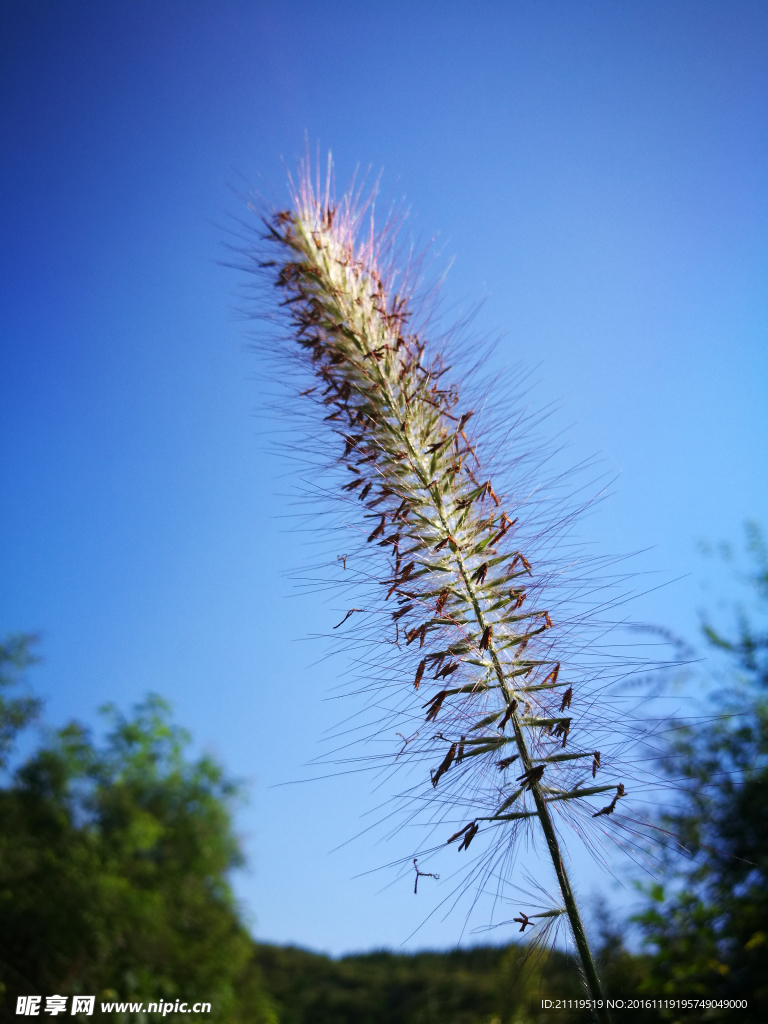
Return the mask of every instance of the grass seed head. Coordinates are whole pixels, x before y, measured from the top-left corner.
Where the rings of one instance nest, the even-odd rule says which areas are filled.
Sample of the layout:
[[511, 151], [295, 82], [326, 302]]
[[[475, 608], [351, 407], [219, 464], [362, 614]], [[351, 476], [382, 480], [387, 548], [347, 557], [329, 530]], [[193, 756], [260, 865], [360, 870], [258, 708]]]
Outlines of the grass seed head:
[[[293, 193], [293, 206], [265, 218], [266, 242], [274, 252], [260, 264], [272, 278], [292, 349], [307, 383], [295, 399], [319, 411], [321, 442], [335, 466], [352, 474], [335, 492], [361, 533], [358, 555], [372, 600], [366, 620], [379, 614], [393, 683], [399, 682], [404, 718], [423, 723], [413, 739], [393, 744], [392, 758], [408, 768], [429, 763], [412, 793], [434, 822], [465, 814], [465, 824], [441, 841], [466, 851], [479, 832], [499, 830], [498, 848], [510, 849], [521, 830], [538, 824], [549, 849], [573, 932], [594, 994], [583, 933], [557, 845], [553, 814], [574, 822], [605, 821], [625, 794], [623, 783], [590, 788], [583, 785], [602, 765], [585, 728], [585, 751], [570, 749], [595, 702], [565, 666], [561, 652], [576, 628], [574, 617], [558, 620], [557, 588], [563, 576], [549, 558], [534, 558], [528, 545], [535, 502], [517, 486], [498, 485], [492, 473], [500, 441], [516, 428], [514, 420], [489, 437], [475, 401], [466, 400], [452, 375], [448, 352], [430, 340], [415, 316], [409, 266], [400, 267], [386, 238], [375, 233], [367, 204], [351, 193], [336, 202], [304, 173]], [[333, 629], [364, 628], [353, 607]], [[611, 804], [597, 809], [588, 799], [609, 788], [616, 792]], [[522, 770], [517, 787], [507, 781], [505, 771], [515, 762]], [[408, 703], [425, 685], [433, 689], [426, 702]], [[376, 659], [367, 659], [375, 686]], [[570, 515], [559, 511], [559, 524], [570, 522]], [[563, 907], [537, 916], [561, 915]], [[546, 555], [551, 537], [539, 547]], [[573, 701], [575, 715], [564, 718]]]

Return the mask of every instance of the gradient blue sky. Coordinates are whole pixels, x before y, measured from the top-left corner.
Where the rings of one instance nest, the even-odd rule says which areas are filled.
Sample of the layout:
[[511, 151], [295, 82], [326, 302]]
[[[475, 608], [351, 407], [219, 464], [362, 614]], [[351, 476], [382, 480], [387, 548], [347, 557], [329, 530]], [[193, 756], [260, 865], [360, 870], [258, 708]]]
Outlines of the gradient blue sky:
[[[1, 629], [41, 631], [45, 661], [35, 674], [54, 724], [74, 715], [93, 722], [95, 706], [109, 699], [127, 707], [151, 688], [169, 697], [200, 748], [212, 751], [249, 784], [250, 802], [237, 817], [251, 865], [236, 883], [260, 938], [339, 952], [402, 943], [432, 904], [414, 898], [408, 881], [381, 893], [382, 877], [351, 878], [393, 855], [367, 838], [330, 855], [338, 840], [355, 834], [371, 801], [366, 780], [352, 777], [300, 787], [270, 788], [298, 776], [339, 709], [322, 701], [340, 666], [308, 667], [320, 653], [301, 638], [327, 629], [335, 608], [293, 594], [286, 570], [302, 561], [302, 547], [280, 519], [283, 466], [267, 452], [255, 418], [260, 370], [235, 313], [237, 276], [220, 266], [228, 214], [242, 212], [230, 188], [245, 180], [282, 199], [285, 177], [309, 139], [333, 150], [341, 184], [358, 164], [384, 170], [384, 191], [408, 199], [416, 233], [455, 257], [445, 296], [462, 305], [485, 297], [476, 330], [505, 330], [499, 359], [537, 367], [533, 401], [562, 403], [554, 425], [568, 427], [575, 456], [598, 452], [616, 481], [613, 498], [596, 509], [585, 530], [608, 551], [648, 550], [636, 560], [638, 588], [675, 581], [637, 600], [630, 614], [693, 635], [702, 595], [696, 541], [736, 537], [746, 517], [765, 518], [767, 483], [766, 213], [768, 153], [768, 8], [762, 2], [358, 2], [6, 2], [0, 11], [2, 282]], [[455, 943], [462, 920], [435, 917], [405, 948]], [[589, 875], [586, 895], [601, 884]]]

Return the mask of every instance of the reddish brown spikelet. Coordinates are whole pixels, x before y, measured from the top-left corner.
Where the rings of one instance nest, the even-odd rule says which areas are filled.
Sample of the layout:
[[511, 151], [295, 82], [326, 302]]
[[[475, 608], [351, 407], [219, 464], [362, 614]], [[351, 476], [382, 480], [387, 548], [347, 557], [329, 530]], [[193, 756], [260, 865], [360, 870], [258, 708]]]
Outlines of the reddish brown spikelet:
[[464, 834], [464, 837], [462, 842], [458, 848], [459, 852], [464, 849], [467, 849], [479, 830], [478, 822], [473, 822]]
[[472, 577], [473, 580], [480, 584], [484, 581], [489, 567], [489, 562], [483, 562], [474, 573]]
[[426, 665], [426, 658], [419, 663], [416, 674], [414, 684], [414, 688], [418, 690], [421, 680], [423, 676]]
[[441, 668], [435, 675], [435, 679], [448, 676], [460, 668], [461, 662], [450, 662]]
[[518, 777], [516, 781], [523, 782], [523, 789], [533, 789], [533, 786], [541, 780], [545, 769], [545, 765], [539, 765], [534, 767], [533, 767]]
[[504, 770], [507, 768], [519, 758], [519, 754], [516, 754], [501, 760], [497, 763], [497, 767], [499, 771]]
[[451, 746], [446, 756], [438, 768], [432, 775], [432, 784], [433, 788], [437, 786], [439, 780], [442, 776], [450, 767], [453, 762], [457, 749], [457, 744], [454, 742]]
[[470, 822], [461, 829], [454, 834], [447, 840], [446, 845], [450, 844], [466, 833], [470, 829], [475, 825], [475, 822]]
[[513, 699], [507, 707], [503, 717], [498, 726], [499, 730], [503, 731], [506, 725], [513, 715], [517, 708], [518, 704], [517, 700]]
[[445, 699], [447, 695], [447, 690], [442, 690], [423, 706], [429, 708], [426, 718], [426, 722], [435, 721]]
[[384, 531], [386, 523], [386, 516], [382, 513], [380, 522], [373, 532], [367, 537], [367, 542], [370, 542], [377, 538]]
[[592, 817], [605, 816], [613, 814], [617, 803], [620, 798], [626, 795], [623, 783], [620, 783], [617, 787], [617, 793], [609, 804], [593, 814]]
[[560, 669], [560, 663], [557, 663], [552, 671], [547, 675], [543, 681], [542, 685], [550, 684], [555, 685], [557, 681]]
[[572, 720], [568, 719], [558, 723], [553, 730], [553, 735], [556, 737], [562, 737], [562, 747], [565, 748]]

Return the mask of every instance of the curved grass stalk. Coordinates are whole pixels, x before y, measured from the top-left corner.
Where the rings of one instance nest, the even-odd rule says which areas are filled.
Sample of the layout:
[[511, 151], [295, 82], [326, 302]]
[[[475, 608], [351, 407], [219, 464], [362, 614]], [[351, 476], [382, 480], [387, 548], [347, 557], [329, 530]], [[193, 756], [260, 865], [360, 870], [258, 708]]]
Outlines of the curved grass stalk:
[[367, 544], [391, 549], [388, 575], [381, 580], [396, 642], [406, 660], [416, 650], [411, 687], [435, 690], [425, 704], [426, 722], [441, 726], [436, 735], [446, 754], [430, 777], [433, 792], [446, 774], [472, 768], [496, 779], [514, 765], [522, 771], [494, 814], [479, 814], [446, 841], [466, 850], [482, 827], [515, 827], [523, 818], [536, 820], [544, 836], [591, 997], [602, 1000], [601, 985], [563, 859], [552, 808], [612, 790], [613, 802], [597, 811], [584, 804], [593, 818], [612, 813], [624, 785], [585, 786], [571, 774], [589, 759], [592, 779], [600, 767], [599, 751], [564, 751], [570, 738], [573, 686], [559, 679], [560, 667], [546, 638], [554, 623], [542, 600], [547, 590], [523, 551], [517, 547], [518, 521], [484, 475], [477, 441], [469, 432], [473, 411], [464, 407], [439, 353], [429, 355], [426, 343], [409, 329], [411, 314], [405, 297], [394, 292], [394, 273], [382, 270], [375, 239], [359, 241], [362, 213], [348, 197], [337, 207], [313, 189], [307, 174], [295, 194], [295, 207], [264, 221], [280, 256], [261, 265], [274, 268], [293, 337], [316, 381], [304, 394], [324, 407], [327, 426], [337, 435], [341, 462], [351, 474], [342, 496], [357, 502], [368, 522]]

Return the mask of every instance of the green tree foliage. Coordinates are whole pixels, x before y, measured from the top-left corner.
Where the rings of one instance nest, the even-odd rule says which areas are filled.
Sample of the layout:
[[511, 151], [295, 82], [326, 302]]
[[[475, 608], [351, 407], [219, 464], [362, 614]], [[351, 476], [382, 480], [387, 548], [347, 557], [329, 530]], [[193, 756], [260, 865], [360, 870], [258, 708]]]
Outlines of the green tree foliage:
[[743, 579], [752, 592], [754, 610], [737, 607], [735, 628], [727, 634], [706, 622], [703, 633], [711, 649], [724, 657], [725, 663], [713, 699], [717, 704], [715, 720], [678, 731], [662, 767], [670, 777], [683, 780], [682, 796], [675, 810], [664, 817], [662, 824], [681, 839], [690, 856], [686, 859], [669, 857], [665, 884], [650, 887], [648, 905], [639, 918], [648, 946], [653, 950], [652, 969], [645, 985], [649, 991], [749, 999], [749, 1011], [734, 1011], [733, 1019], [743, 1023], [768, 1020], [768, 618], [768, 554], [757, 527], [747, 529], [751, 569]]
[[[255, 956], [279, 1008], [281, 1024], [484, 1024], [531, 1020], [529, 999], [539, 991], [542, 975], [536, 966], [522, 964], [520, 947], [481, 947], [444, 953], [396, 954], [383, 951], [336, 960], [299, 949], [258, 945]], [[548, 959], [548, 990], [583, 997], [583, 989], [572, 961], [556, 952]]]
[[[263, 1022], [276, 1020], [249, 960], [254, 945], [240, 921], [226, 875], [242, 858], [231, 824], [230, 808], [236, 789], [210, 757], [192, 761], [184, 755], [189, 737], [169, 720], [168, 705], [152, 695], [128, 719], [113, 708], [104, 708], [111, 729], [101, 745], [77, 722], [66, 726], [15, 771], [0, 793], [0, 980], [6, 1012], [11, 1014], [18, 994], [94, 994], [98, 999], [145, 1000], [204, 1000], [213, 1003], [212, 1020]], [[16, 734], [40, 710], [38, 701], [6, 695], [30, 660], [28, 638], [17, 638], [0, 647], [0, 749], [6, 758]]]
[[21, 680], [25, 671], [35, 660], [31, 649], [36, 639], [33, 634], [16, 634], [7, 638], [6, 642], [0, 645], [0, 769], [6, 769], [8, 756], [13, 747], [17, 733], [37, 718], [40, 712], [41, 704], [40, 700], [29, 695], [25, 696], [10, 695]]
[[[335, 959], [300, 950], [255, 944], [240, 921], [226, 877], [242, 860], [229, 815], [237, 790], [212, 759], [189, 760], [186, 751], [188, 736], [170, 722], [168, 706], [151, 696], [127, 718], [113, 708], [104, 709], [110, 727], [101, 743], [75, 722], [60, 730], [11, 773], [7, 766], [17, 735], [39, 715], [40, 701], [17, 690], [25, 669], [33, 662], [30, 637], [17, 636], [0, 646], [0, 749], [6, 780], [0, 799], [0, 1018], [13, 1020], [17, 995], [90, 994], [99, 1002], [211, 1001], [214, 1012], [204, 1019], [246, 1024], [522, 1024], [537, 1020], [530, 999], [546, 994], [582, 998], [584, 989], [575, 962], [557, 950], [528, 958], [520, 945], [404, 955], [383, 952]], [[625, 952], [617, 935], [603, 935], [602, 970], [609, 992], [635, 992], [642, 976], [642, 963]], [[589, 1015], [575, 1013], [562, 1018], [564, 1024], [586, 1024]]]
[[[570, 1012], [554, 1016], [537, 1012], [535, 1002], [542, 997], [555, 995], [576, 1000], [584, 998], [584, 986], [576, 962], [558, 949], [531, 956], [525, 946], [513, 944], [506, 946], [481, 946], [444, 952], [399, 954], [383, 951], [334, 959], [296, 948], [256, 945], [254, 959], [277, 1006], [281, 1024], [530, 1024], [557, 1021], [561, 1024], [594, 1024], [590, 1012]], [[645, 959], [627, 954], [619, 937], [603, 929], [603, 949], [599, 967], [608, 993], [627, 995], [637, 993], [644, 974]], [[650, 1024], [659, 1020], [656, 1014], [634, 1013], [636, 1024]]]

